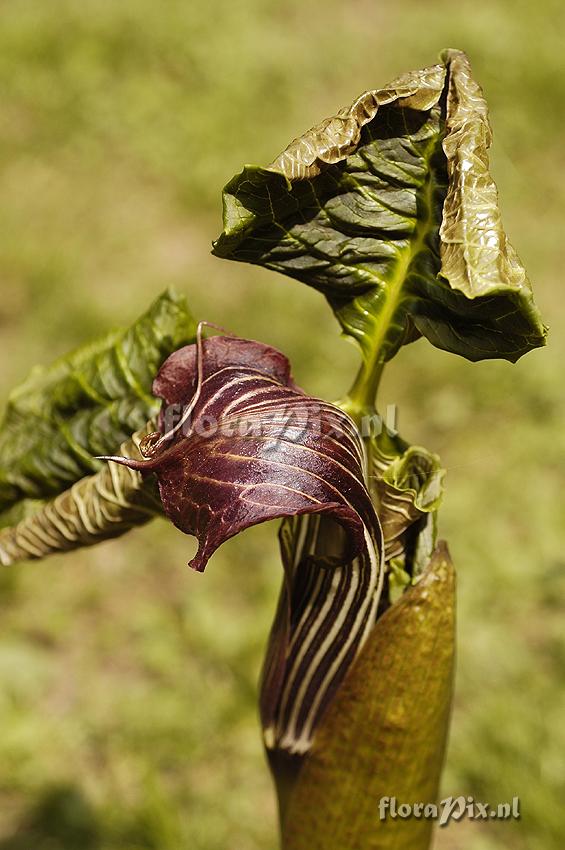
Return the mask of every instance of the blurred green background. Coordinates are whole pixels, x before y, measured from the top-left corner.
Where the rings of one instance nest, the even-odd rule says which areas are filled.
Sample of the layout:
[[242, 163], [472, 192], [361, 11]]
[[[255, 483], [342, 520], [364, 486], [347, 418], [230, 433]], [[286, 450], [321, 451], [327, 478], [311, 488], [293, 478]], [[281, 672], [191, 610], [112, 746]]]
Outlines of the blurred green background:
[[[339, 398], [352, 376], [358, 354], [343, 340], [321, 296], [282, 276], [210, 257], [210, 242], [221, 230], [220, 188], [245, 162], [266, 164], [295, 136], [366, 89], [384, 84], [402, 71], [432, 63], [445, 45], [466, 49], [489, 102], [495, 139], [492, 161], [507, 229], [528, 270], [551, 335], [549, 348], [530, 354], [515, 367], [505, 363], [468, 364], [421, 341], [403, 350], [386, 376], [382, 402], [398, 404], [403, 436], [440, 453], [449, 471], [440, 532], [448, 538], [459, 575], [459, 663], [453, 727], [443, 792], [470, 794], [493, 803], [520, 796], [523, 818], [517, 823], [463, 822], [437, 832], [436, 850], [561, 850], [565, 779], [564, 367], [565, 169], [565, 6], [556, 0], [417, 2], [226, 0], [150, 2], [146, 0], [20, 0], [0, 5], [0, 279], [1, 397], [37, 362], [44, 362], [114, 325], [129, 323], [169, 284], [186, 293], [196, 315], [281, 348], [291, 357], [298, 382], [314, 394]], [[280, 580], [274, 526], [257, 528], [223, 546], [202, 577], [186, 569], [194, 542], [160, 520], [114, 543], [0, 572], [0, 850], [275, 850], [275, 808], [256, 723], [256, 679]]]

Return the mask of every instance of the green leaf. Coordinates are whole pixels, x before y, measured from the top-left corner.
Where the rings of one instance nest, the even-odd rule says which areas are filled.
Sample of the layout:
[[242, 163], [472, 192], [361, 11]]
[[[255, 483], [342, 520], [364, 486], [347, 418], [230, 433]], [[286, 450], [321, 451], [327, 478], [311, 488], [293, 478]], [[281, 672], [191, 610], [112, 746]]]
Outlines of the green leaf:
[[151, 383], [161, 364], [171, 352], [195, 338], [195, 324], [184, 299], [167, 291], [157, 299], [145, 314], [129, 328], [112, 332], [45, 367], [37, 367], [25, 382], [10, 395], [0, 431], [0, 511], [4, 511], [23, 499], [43, 499], [56, 495], [84, 476], [102, 469], [103, 464], [92, 456], [113, 453], [123, 440], [142, 427], [157, 412], [159, 405], [151, 394]]
[[[22, 560], [37, 559], [56, 552], [67, 551], [101, 542], [106, 539], [116, 537], [162, 513], [161, 505], [154, 478], [144, 479], [141, 474], [118, 464], [109, 462], [97, 473], [83, 478], [51, 501], [35, 503], [35, 511], [28, 501], [24, 503], [28, 509], [23, 517], [11, 527], [0, 529], [0, 564], [10, 565]], [[145, 435], [154, 431], [155, 423], [151, 422], [121, 445], [120, 451], [124, 456], [141, 459], [139, 444]]]
[[293, 780], [283, 789], [282, 826], [282, 850], [428, 850], [433, 821], [420, 818], [379, 820], [379, 799], [395, 796], [399, 803], [436, 803], [450, 715], [454, 659], [454, 573], [445, 544], [439, 544], [419, 581], [382, 615], [319, 725], [314, 743]]
[[423, 334], [436, 346], [474, 360], [501, 357], [512, 361], [544, 342], [545, 332], [534, 303], [529, 282], [502, 228], [495, 186], [488, 170], [488, 149], [491, 140], [486, 105], [464, 53], [452, 50], [444, 52], [441, 64], [407, 74], [382, 89], [365, 92], [353, 104], [296, 140], [267, 168], [248, 166], [228, 183], [224, 191], [224, 231], [214, 245], [215, 255], [264, 265], [313, 286], [326, 296], [345, 333], [355, 338], [362, 348], [365, 364], [355, 391], [362, 402], [369, 398], [380, 369], [399, 347]]

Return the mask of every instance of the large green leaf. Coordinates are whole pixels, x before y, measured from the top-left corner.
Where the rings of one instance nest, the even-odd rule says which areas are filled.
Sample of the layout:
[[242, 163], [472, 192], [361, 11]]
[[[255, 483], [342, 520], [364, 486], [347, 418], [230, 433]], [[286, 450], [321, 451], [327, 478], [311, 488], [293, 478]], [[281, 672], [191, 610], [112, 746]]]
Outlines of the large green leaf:
[[344, 330], [361, 344], [366, 366], [365, 382], [403, 344], [423, 334], [435, 345], [474, 360], [499, 357], [514, 360], [532, 348], [543, 344], [545, 335], [526, 276], [502, 228], [495, 186], [488, 169], [488, 149], [491, 139], [486, 105], [463, 52], [444, 51], [441, 64], [402, 76], [383, 89], [366, 92], [352, 104], [290, 144], [268, 168], [248, 166], [228, 183], [224, 191], [224, 231], [214, 245], [215, 255], [264, 265], [311, 285], [325, 294]]
[[86, 475], [99, 471], [103, 465], [92, 456], [114, 453], [122, 441], [141, 428], [158, 410], [158, 403], [151, 394], [151, 384], [161, 364], [171, 352], [194, 339], [195, 324], [184, 299], [167, 291], [157, 299], [145, 314], [127, 329], [112, 332], [45, 367], [37, 367], [27, 380], [10, 395], [0, 431], [0, 511], [4, 511], [23, 499], [42, 499], [56, 495]]
[[[11, 526], [0, 529], [0, 564], [10, 565], [22, 560], [41, 558], [56, 552], [67, 551], [101, 542], [106, 539], [118, 536], [135, 526], [143, 524], [162, 511], [154, 478], [144, 479], [140, 473], [111, 462], [103, 465], [100, 471], [79, 480], [52, 500], [32, 504], [26, 501], [24, 515]], [[142, 459], [139, 444], [145, 435], [154, 431], [155, 423], [151, 422], [121, 445], [120, 451], [124, 456]], [[17, 513], [11, 508], [13, 520]]]
[[396, 796], [398, 803], [435, 803], [444, 756], [451, 702], [454, 658], [454, 573], [445, 544], [439, 545], [417, 584], [410, 588], [380, 619], [319, 724], [314, 743], [295, 776], [283, 789], [282, 828], [282, 850], [428, 850], [433, 821], [420, 818], [379, 820], [379, 799]]

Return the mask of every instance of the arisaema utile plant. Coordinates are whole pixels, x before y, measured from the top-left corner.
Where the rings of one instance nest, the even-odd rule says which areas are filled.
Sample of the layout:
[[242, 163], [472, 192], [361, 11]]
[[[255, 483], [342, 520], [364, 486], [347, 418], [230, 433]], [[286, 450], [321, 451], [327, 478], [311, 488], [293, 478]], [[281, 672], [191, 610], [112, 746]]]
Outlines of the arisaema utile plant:
[[526, 274], [504, 232], [487, 158], [491, 137], [485, 101], [463, 52], [446, 50], [439, 63], [359, 96], [351, 105], [292, 142], [269, 167], [246, 166], [224, 189], [224, 230], [213, 245], [216, 256], [265, 266], [315, 288], [324, 295], [345, 334], [358, 344], [361, 364], [348, 394], [336, 403], [313, 398], [294, 383], [287, 357], [266, 345], [217, 330], [193, 319], [183, 298], [165, 292], [130, 329], [116, 331], [33, 373], [9, 397], [0, 434], [0, 558], [5, 565], [97, 543], [164, 513], [181, 531], [197, 537], [199, 546], [191, 566], [201, 571], [221, 543], [256, 523], [278, 518], [283, 582], [264, 661], [259, 702], [264, 741], [279, 800], [283, 850], [428, 849], [433, 821], [422, 818], [378, 820], [378, 799], [389, 795], [407, 803], [436, 801], [448, 730], [454, 667], [454, 574], [446, 544], [436, 539], [437, 511], [442, 497], [444, 473], [438, 456], [379, 427], [378, 388], [384, 368], [401, 347], [423, 336], [436, 347], [474, 361], [499, 357], [512, 361], [543, 343], [545, 335]]

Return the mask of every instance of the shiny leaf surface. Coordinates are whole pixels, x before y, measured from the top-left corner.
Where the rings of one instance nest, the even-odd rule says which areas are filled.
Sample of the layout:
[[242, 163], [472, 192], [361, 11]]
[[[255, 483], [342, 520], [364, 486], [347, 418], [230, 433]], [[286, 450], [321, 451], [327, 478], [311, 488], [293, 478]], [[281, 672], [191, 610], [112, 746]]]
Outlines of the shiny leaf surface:
[[441, 64], [404, 75], [386, 87], [363, 93], [353, 104], [294, 141], [268, 168], [246, 167], [224, 189], [224, 230], [213, 248], [218, 256], [264, 265], [308, 284], [325, 294], [345, 332], [360, 342], [368, 370], [365, 380], [403, 344], [424, 334], [434, 345], [473, 360], [497, 357], [515, 360], [529, 349], [543, 344], [545, 334], [524, 271], [502, 228], [496, 190], [488, 169], [488, 150], [491, 140], [485, 101], [463, 52], [451, 50], [443, 53]]

